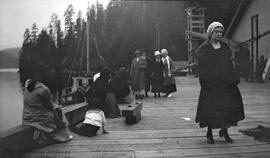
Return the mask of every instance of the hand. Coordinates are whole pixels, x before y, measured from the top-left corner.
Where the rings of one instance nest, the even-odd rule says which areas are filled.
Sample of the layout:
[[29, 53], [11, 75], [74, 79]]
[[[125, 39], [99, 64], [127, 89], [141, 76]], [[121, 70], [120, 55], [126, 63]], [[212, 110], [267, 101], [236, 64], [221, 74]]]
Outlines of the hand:
[[109, 132], [105, 130], [104, 129], [102, 133], [105, 134], [109, 134]]

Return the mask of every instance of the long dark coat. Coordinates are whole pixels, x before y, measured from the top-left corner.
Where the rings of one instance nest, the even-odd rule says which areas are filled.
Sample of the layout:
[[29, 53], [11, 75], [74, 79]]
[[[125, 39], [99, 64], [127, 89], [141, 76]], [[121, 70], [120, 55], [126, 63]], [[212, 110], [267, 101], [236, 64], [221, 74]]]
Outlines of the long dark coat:
[[231, 50], [226, 44], [221, 42], [221, 48], [215, 50], [210, 43], [207, 41], [199, 47], [197, 54], [198, 59], [201, 89], [199, 99], [196, 118], [195, 121], [199, 123], [201, 127], [209, 126], [212, 128], [221, 128], [233, 126], [237, 125], [237, 122], [244, 119], [244, 112], [242, 98], [239, 90], [237, 85], [240, 81], [239, 77], [234, 73], [234, 69], [233, 65], [231, 61]]
[[161, 60], [159, 61], [161, 62], [154, 61], [152, 67], [151, 86], [152, 84], [152, 92], [161, 92], [163, 89], [164, 76], [163, 75], [163, 64]]

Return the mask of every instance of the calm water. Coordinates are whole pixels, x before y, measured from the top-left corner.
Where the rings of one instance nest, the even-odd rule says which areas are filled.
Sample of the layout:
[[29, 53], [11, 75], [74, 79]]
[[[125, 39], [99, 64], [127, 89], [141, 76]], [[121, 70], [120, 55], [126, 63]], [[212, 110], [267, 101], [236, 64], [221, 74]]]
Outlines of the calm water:
[[22, 92], [20, 88], [18, 69], [0, 69], [0, 131], [2, 131], [16, 126], [22, 123], [22, 119], [23, 99]]

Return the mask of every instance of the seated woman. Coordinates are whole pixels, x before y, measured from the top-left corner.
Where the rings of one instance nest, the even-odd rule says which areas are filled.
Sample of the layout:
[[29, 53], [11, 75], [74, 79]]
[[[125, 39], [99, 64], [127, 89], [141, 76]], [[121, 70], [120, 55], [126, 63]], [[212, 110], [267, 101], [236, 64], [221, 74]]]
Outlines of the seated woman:
[[110, 71], [109, 68], [105, 67], [101, 70], [100, 76], [93, 84], [86, 93], [88, 103], [89, 103], [94, 99], [98, 99], [101, 104], [100, 105], [99, 109], [103, 110], [105, 114], [106, 117], [112, 117], [110, 118], [117, 117], [120, 115], [120, 111], [118, 105], [114, 96], [109, 90]]
[[95, 136], [100, 128], [102, 128], [102, 133], [106, 134], [108, 133], [106, 129], [106, 119], [104, 113], [100, 108], [99, 110], [100, 104], [100, 103], [98, 99], [96, 98], [97, 99], [92, 99], [89, 105], [90, 105], [90, 109], [86, 112], [84, 121], [80, 123], [74, 127], [74, 132], [75, 132], [81, 135], [91, 137]]
[[35, 68], [32, 78], [27, 80], [25, 83], [24, 97], [23, 120], [23, 124], [31, 126], [35, 128], [33, 136], [33, 140], [38, 144], [43, 145], [54, 143], [59, 143], [68, 141], [72, 139], [72, 135], [70, 135], [62, 119], [62, 112], [60, 107], [52, 102], [52, 97], [50, 89], [45, 85], [42, 82], [46, 77], [47, 68], [43, 64], [38, 64]]
[[115, 96], [118, 103], [127, 103], [129, 104], [135, 102], [135, 97], [128, 82], [128, 74], [127, 70], [123, 67], [121, 67], [118, 72], [117, 72], [115, 77], [113, 77], [110, 83], [110, 90]]

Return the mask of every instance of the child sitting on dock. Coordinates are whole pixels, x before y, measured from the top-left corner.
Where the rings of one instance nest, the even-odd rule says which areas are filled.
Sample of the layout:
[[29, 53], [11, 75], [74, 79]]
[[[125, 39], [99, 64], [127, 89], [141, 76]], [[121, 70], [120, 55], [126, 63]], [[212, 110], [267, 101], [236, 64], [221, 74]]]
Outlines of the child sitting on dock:
[[91, 101], [89, 104], [91, 109], [86, 112], [84, 121], [75, 126], [74, 131], [74, 132], [84, 136], [92, 137], [95, 136], [100, 128], [101, 126], [102, 130], [102, 133], [106, 134], [110, 133], [106, 131], [106, 119], [104, 113], [100, 108], [99, 110], [100, 105], [99, 100], [95, 98], [91, 100]]

